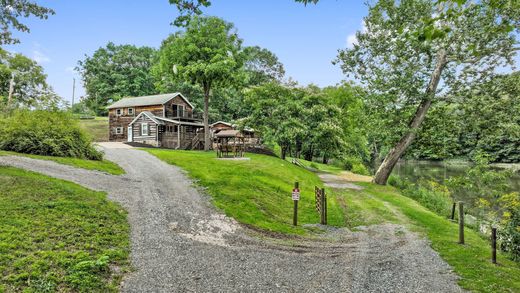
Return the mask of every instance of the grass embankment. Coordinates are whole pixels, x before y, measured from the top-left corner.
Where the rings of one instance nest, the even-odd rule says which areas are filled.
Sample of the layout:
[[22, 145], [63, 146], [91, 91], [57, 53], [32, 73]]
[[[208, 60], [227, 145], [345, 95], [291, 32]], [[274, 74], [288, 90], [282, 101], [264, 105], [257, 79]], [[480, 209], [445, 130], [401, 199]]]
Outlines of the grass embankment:
[[[312, 161], [310, 161], [302, 159], [298, 159], [298, 161], [306, 167], [309, 168], [314, 169], [320, 172], [324, 172], [336, 174], [342, 173], [341, 172], [345, 170], [341, 168], [333, 165], [328, 164], [324, 164]], [[286, 157], [286, 161], [292, 162], [293, 158], [291, 157]]]
[[108, 141], [108, 135], [109, 131], [108, 127], [108, 117], [95, 117], [95, 119], [80, 119], [79, 122], [80, 127], [84, 130], [91, 136], [93, 140], [97, 142], [101, 142]]
[[[248, 160], [218, 160], [214, 152], [178, 151], [171, 150], [145, 149], [147, 151], [168, 163], [179, 166], [188, 172], [190, 176], [198, 180], [200, 185], [204, 186], [212, 197], [214, 204], [228, 215], [245, 224], [268, 231], [292, 234], [305, 234], [307, 230], [302, 228], [302, 224], [312, 224], [319, 223], [319, 216], [315, 209], [314, 186], [324, 187], [322, 183], [316, 174], [283, 160], [269, 156], [253, 154], [247, 154]], [[329, 202], [329, 225], [344, 226], [345, 222], [342, 208], [335, 199], [331, 198]], [[291, 196], [291, 191], [295, 182], [299, 182], [301, 191], [298, 214], [298, 227], [292, 227], [293, 203]]]
[[129, 270], [129, 229], [126, 213], [120, 206], [107, 200], [104, 193], [91, 191], [69, 182], [14, 168], [0, 166], [0, 185], [2, 189], [0, 196], [0, 292], [67, 292], [71, 291], [90, 292], [112, 292], [117, 290], [123, 273]]
[[89, 170], [95, 170], [105, 172], [114, 175], [120, 175], [125, 173], [123, 169], [116, 164], [110, 161], [106, 160], [90, 160], [82, 159], [67, 157], [60, 157], [46, 156], [26, 154], [0, 150], [0, 156], [4, 156], [11, 155], [28, 157], [33, 159], [48, 160], [56, 162], [62, 164], [69, 165], [74, 167], [81, 168]]
[[[463, 288], [478, 292], [520, 292], [520, 264], [510, 261], [505, 255], [498, 253], [498, 266], [491, 263], [491, 252], [489, 240], [482, 238], [475, 230], [465, 228], [465, 245], [458, 245], [458, 224], [451, 222], [445, 217], [440, 216], [427, 209], [412, 199], [404, 196], [395, 188], [388, 186], [380, 186], [369, 183], [358, 183], [366, 188], [361, 191], [346, 190], [340, 193], [348, 200], [352, 200], [349, 211], [348, 207], [346, 218], [355, 221], [357, 213], [368, 213], [366, 197], [372, 202], [376, 207], [371, 210], [376, 218], [376, 223], [381, 220], [381, 216], [386, 214], [389, 221], [408, 225], [414, 230], [426, 235], [432, 243], [432, 247], [437, 251], [446, 262], [450, 264], [461, 278], [459, 283]], [[392, 219], [392, 209], [402, 216]]]
[[[300, 224], [320, 222], [314, 207], [314, 185], [322, 186], [316, 175], [289, 162], [272, 157], [249, 154], [251, 161], [231, 161], [217, 160], [214, 153], [149, 149], [146, 150], [167, 162], [179, 166], [188, 171], [190, 176], [199, 180], [200, 185], [207, 187], [215, 205], [240, 222], [271, 231], [302, 234], [307, 231], [299, 227], [295, 228], [291, 226], [292, 206], [290, 191], [294, 181], [300, 181], [302, 189], [302, 197], [300, 202], [299, 219]], [[473, 230], [465, 228], [466, 245], [458, 245], [458, 226], [445, 217], [437, 215], [414, 200], [404, 196], [396, 189], [390, 186], [381, 186], [364, 182], [357, 182], [365, 189], [360, 191], [350, 190], [328, 190], [329, 198], [329, 225], [353, 227], [385, 223], [397, 223], [405, 225], [429, 238], [433, 247], [454, 269], [461, 278], [460, 285], [467, 289], [479, 292], [520, 292], [520, 265], [510, 260], [504, 255], [499, 253], [498, 258], [499, 265], [493, 265], [490, 260], [490, 243]]]

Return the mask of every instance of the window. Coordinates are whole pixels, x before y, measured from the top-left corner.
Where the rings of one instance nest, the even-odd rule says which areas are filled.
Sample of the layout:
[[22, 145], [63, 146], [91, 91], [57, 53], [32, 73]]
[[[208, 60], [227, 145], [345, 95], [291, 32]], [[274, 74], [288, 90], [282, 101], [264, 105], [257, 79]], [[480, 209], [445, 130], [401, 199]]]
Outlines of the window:
[[183, 105], [178, 105], [174, 104], [173, 107], [174, 117], [184, 117], [185, 110], [185, 106]]
[[116, 127], [115, 129], [115, 133], [118, 134], [123, 134], [123, 127]]
[[148, 134], [148, 124], [146, 123], [141, 123], [141, 135], [143, 136], [147, 136]]
[[116, 109], [116, 114], [117, 116], [121, 116], [122, 114], [122, 109]]
[[129, 108], [127, 109], [128, 115], [134, 115], [134, 108]]

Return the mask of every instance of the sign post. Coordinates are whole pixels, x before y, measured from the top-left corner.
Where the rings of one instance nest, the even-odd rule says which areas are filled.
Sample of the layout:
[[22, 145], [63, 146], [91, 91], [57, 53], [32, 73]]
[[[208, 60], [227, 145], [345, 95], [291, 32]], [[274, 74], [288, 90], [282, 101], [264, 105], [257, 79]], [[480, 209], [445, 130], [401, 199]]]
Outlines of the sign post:
[[293, 225], [296, 226], [297, 226], [297, 222], [298, 206], [298, 202], [300, 198], [299, 182], [295, 182], [294, 189], [293, 187], [292, 194], [292, 199], [294, 203], [293, 221]]

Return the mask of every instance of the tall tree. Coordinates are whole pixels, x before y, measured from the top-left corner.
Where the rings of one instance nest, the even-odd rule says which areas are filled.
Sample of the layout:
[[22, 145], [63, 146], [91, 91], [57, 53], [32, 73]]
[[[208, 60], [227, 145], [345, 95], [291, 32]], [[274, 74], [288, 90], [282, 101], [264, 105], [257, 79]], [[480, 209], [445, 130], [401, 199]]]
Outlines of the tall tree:
[[47, 76], [44, 72], [43, 67], [33, 60], [21, 54], [12, 54], [0, 48], [0, 107], [9, 109], [14, 108], [49, 108], [56, 107], [61, 99], [53, 92], [51, 87], [46, 83]]
[[189, 22], [186, 28], [165, 40], [162, 45], [157, 72], [164, 76], [172, 76], [176, 79], [198, 84], [203, 89], [204, 103], [204, 112], [205, 150], [209, 150], [210, 145], [209, 126], [209, 106], [211, 91], [216, 87], [223, 87], [236, 82], [238, 73], [243, 66], [244, 58], [241, 47], [242, 40], [238, 36], [232, 24], [216, 17], [201, 17], [195, 16]]
[[32, 16], [42, 19], [47, 19], [49, 15], [55, 14], [54, 10], [40, 6], [31, 1], [25, 0], [0, 0], [0, 45], [19, 43], [19, 40], [13, 37], [12, 34], [12, 29], [23, 32], [30, 32], [29, 27], [20, 22], [19, 18], [22, 17], [26, 18]]
[[137, 47], [133, 45], [119, 45], [109, 42], [106, 47], [97, 49], [92, 56], [85, 56], [84, 60], [79, 61], [76, 69], [81, 74], [87, 95], [85, 102], [97, 115], [101, 115], [106, 114], [106, 106], [110, 103], [126, 96], [139, 96], [153, 94], [155, 93], [154, 79], [151, 73], [151, 69], [156, 55], [156, 50], [149, 47]]
[[485, 0], [476, 2], [463, 0], [454, 1], [408, 0], [381, 0], [369, 8], [369, 14], [365, 19], [366, 30], [357, 33], [357, 43], [352, 48], [340, 51], [338, 59], [344, 72], [353, 76], [364, 82], [375, 97], [383, 95], [392, 98], [381, 106], [388, 108], [415, 108], [409, 119], [409, 123], [394, 147], [390, 150], [376, 173], [374, 181], [379, 184], [385, 184], [394, 166], [413, 141], [432, 103], [436, 101], [439, 91], [445, 91], [455, 87], [462, 87], [473, 80], [485, 80], [491, 76], [497, 66], [512, 65], [517, 43], [513, 29], [518, 26], [520, 8], [511, 1], [501, 1]]

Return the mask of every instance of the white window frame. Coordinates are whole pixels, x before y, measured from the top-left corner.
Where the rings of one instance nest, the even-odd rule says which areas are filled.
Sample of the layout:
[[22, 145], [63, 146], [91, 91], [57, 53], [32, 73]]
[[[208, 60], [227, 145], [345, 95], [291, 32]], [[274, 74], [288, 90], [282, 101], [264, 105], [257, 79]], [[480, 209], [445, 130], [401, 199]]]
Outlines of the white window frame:
[[117, 108], [115, 112], [116, 114], [116, 116], [122, 116], [123, 112], [123, 109], [119, 108]]
[[115, 134], [118, 135], [124, 134], [124, 132], [123, 127], [115, 127]]
[[148, 123], [141, 123], [141, 136], [148, 136], [149, 134], [149, 130]]
[[134, 108], [128, 108], [127, 111], [128, 115], [134, 115], [135, 113], [135, 112]]

